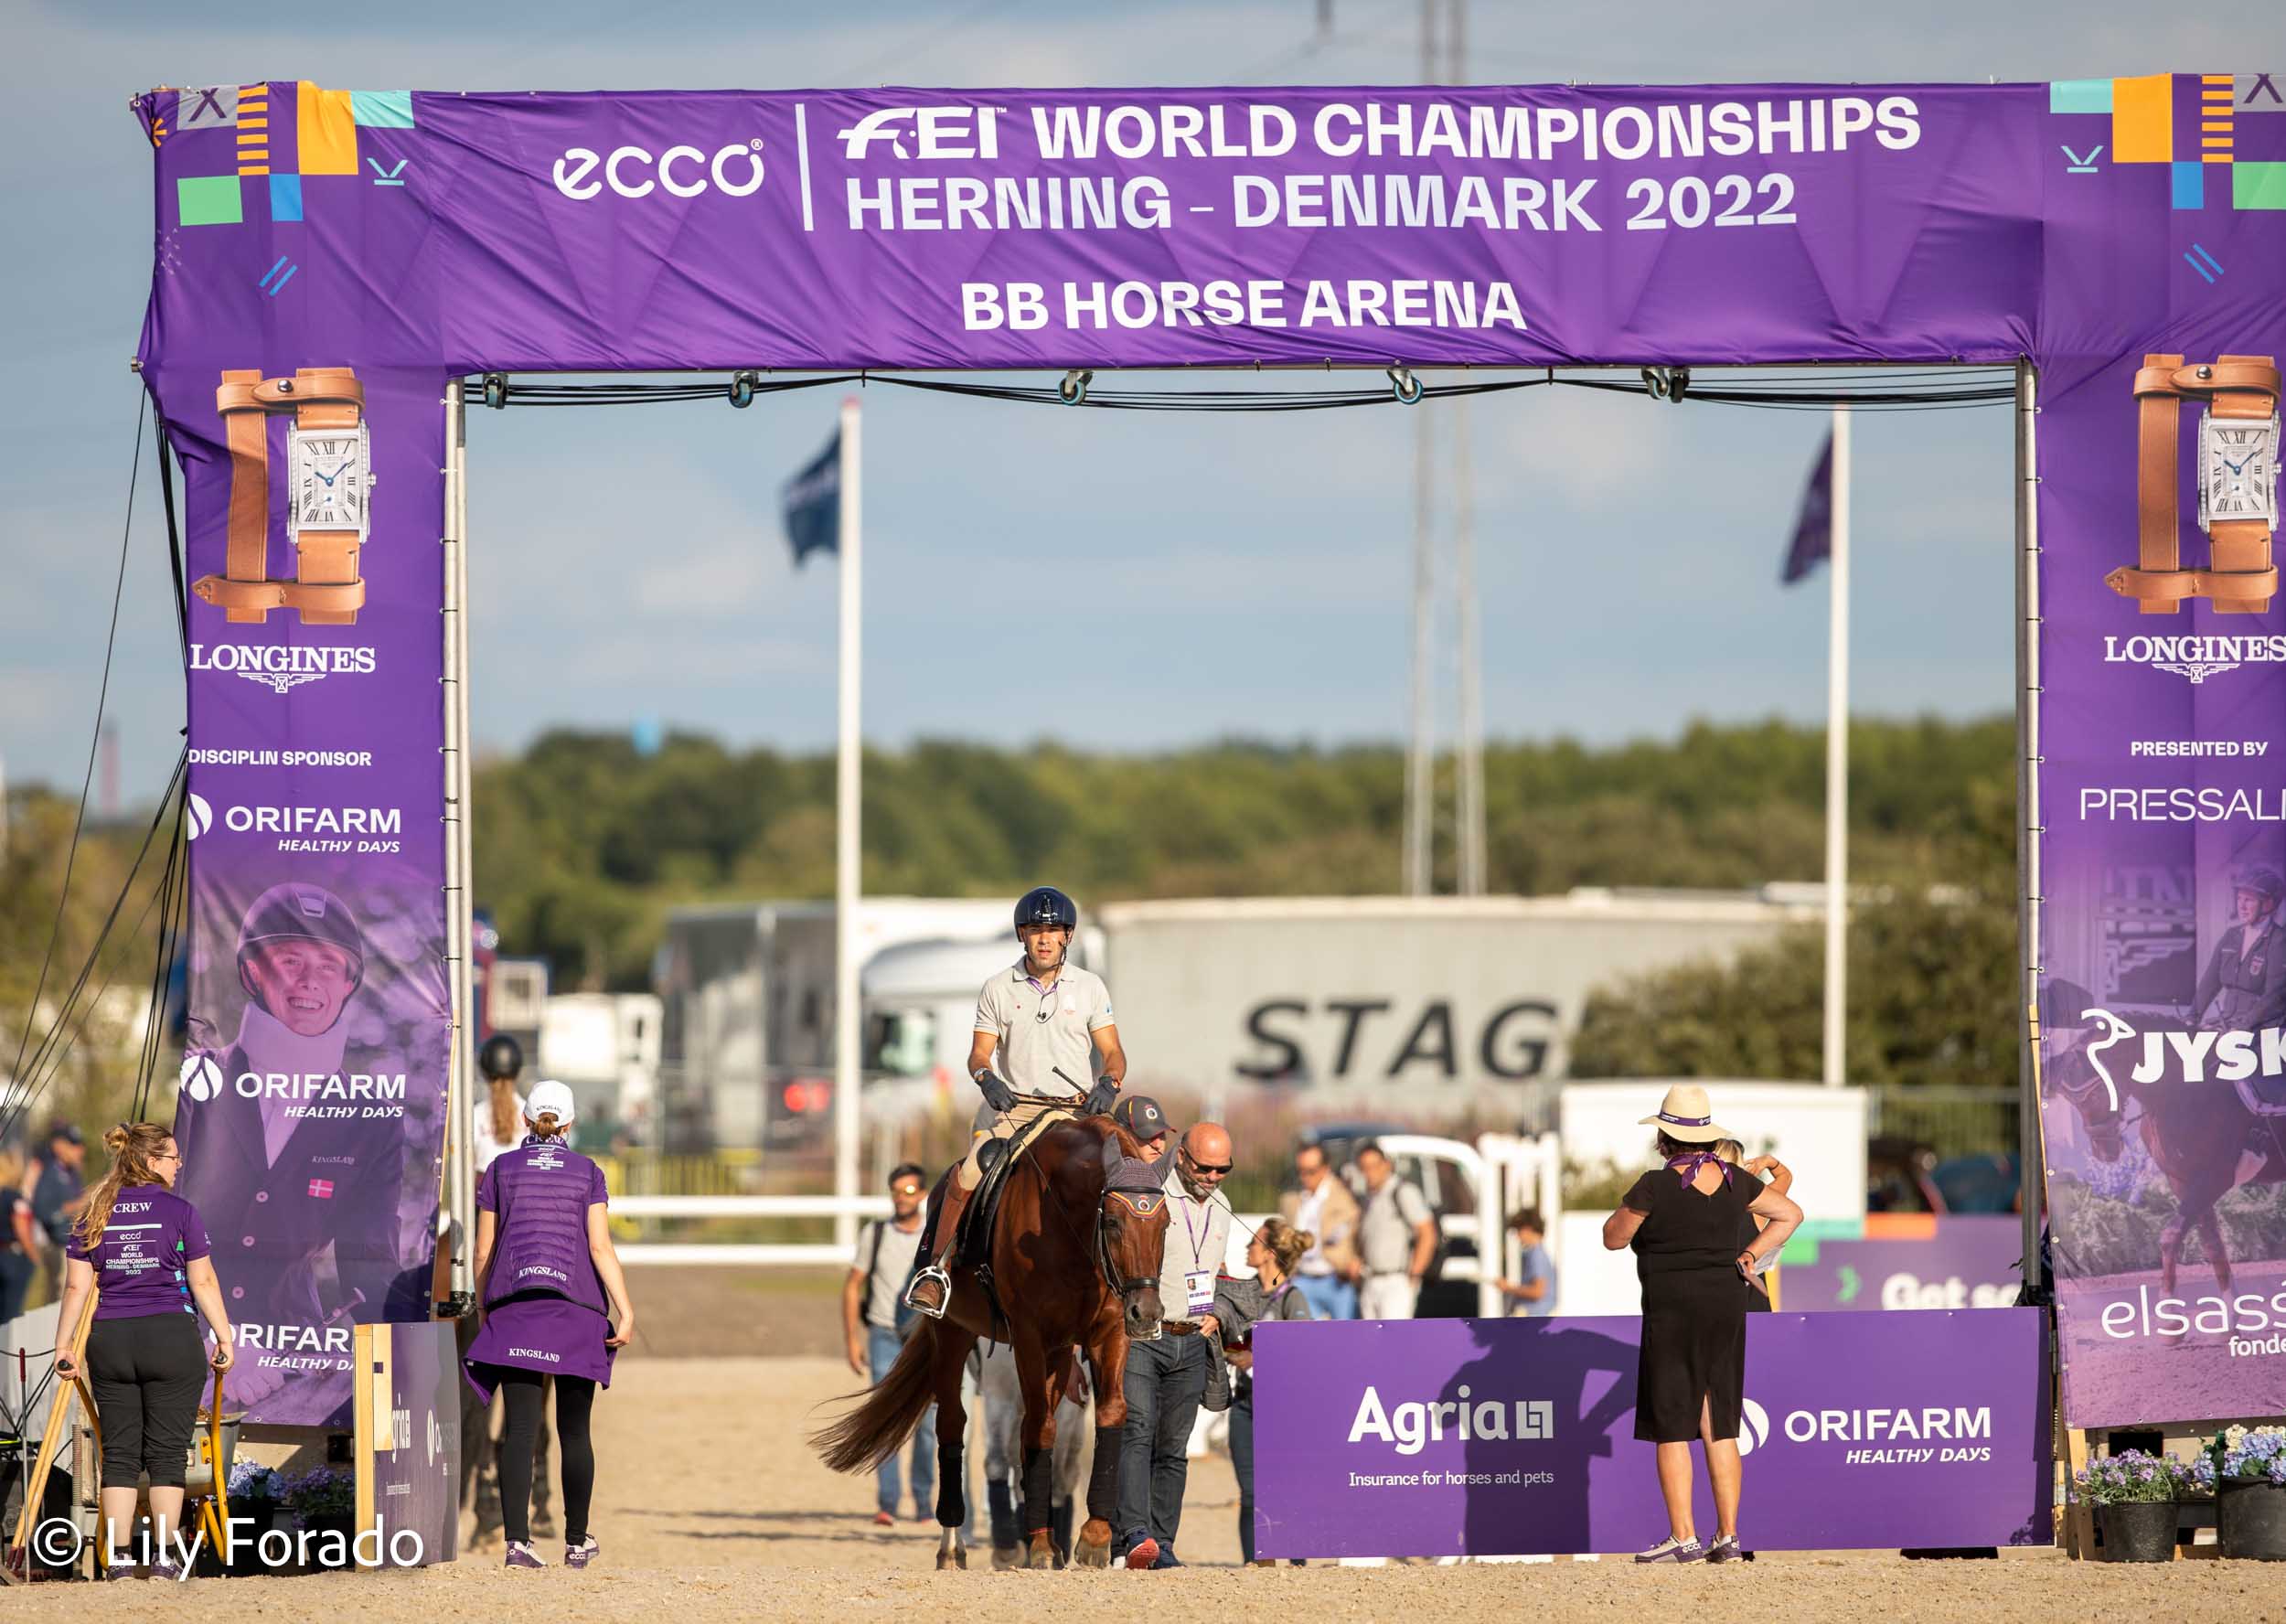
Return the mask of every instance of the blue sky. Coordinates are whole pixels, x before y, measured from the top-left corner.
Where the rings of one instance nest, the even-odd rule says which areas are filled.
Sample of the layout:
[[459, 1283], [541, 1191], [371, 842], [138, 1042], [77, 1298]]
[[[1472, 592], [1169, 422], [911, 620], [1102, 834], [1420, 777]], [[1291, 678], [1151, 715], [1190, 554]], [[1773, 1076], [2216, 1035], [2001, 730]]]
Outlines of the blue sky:
[[[0, 400], [0, 756], [11, 781], [78, 782], [92, 722], [139, 392], [129, 372], [149, 275], [149, 159], [125, 103], [147, 85], [307, 77], [336, 85], [432, 89], [1407, 82], [1418, 77], [1414, 0], [1334, 0], [1331, 40], [1315, 40], [1316, 0], [1080, 8], [1037, 0], [849, 7], [732, 5], [717, 0], [285, 9], [273, 5], [12, 4], [0, 79], [0, 209], [17, 250], [0, 262], [0, 292], [16, 383]], [[1400, 738], [1406, 720], [1413, 418], [1394, 411], [1227, 417], [1047, 411], [879, 390], [867, 400], [866, 733], [877, 744], [930, 736], [1144, 749], [1231, 734], [1328, 742]], [[834, 727], [834, 565], [791, 570], [773, 493], [828, 433], [834, 401], [821, 391], [755, 405], [472, 414], [471, 554], [475, 726], [479, 743], [508, 749], [553, 723], [621, 727], [645, 718], [796, 750], [828, 745]], [[1496, 737], [1668, 735], [1693, 717], [1822, 716], [1827, 602], [1823, 580], [1782, 591], [1777, 567], [1824, 422], [1816, 414], [1661, 406], [1565, 390], [1501, 395], [1470, 408], [1488, 731]], [[1891, 9], [1789, 0], [1529, 8], [1477, 2], [1470, 14], [1473, 79], [1485, 82], [2046, 80], [2229, 64], [2278, 27], [2270, 0], [2008, 6], [1946, 0]], [[1860, 416], [1857, 439], [1854, 708], [1861, 713], [1986, 715], [2011, 703], [2010, 424], [2005, 411]], [[148, 444], [111, 695], [128, 800], [155, 791], [172, 764], [182, 700]], [[1553, 588], [1592, 557], [1623, 582], [1599, 598]]]

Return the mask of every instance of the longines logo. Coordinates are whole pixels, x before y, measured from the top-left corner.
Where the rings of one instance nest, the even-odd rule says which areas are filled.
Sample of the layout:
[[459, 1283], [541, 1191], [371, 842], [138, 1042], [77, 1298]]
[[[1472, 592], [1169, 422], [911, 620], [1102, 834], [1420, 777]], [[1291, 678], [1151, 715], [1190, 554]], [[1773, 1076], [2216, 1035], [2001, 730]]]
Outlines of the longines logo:
[[284, 694], [293, 688], [334, 674], [370, 675], [377, 669], [377, 654], [371, 646], [303, 646], [194, 643], [191, 646], [190, 670], [230, 672]]
[[2139, 635], [2127, 636], [2107, 636], [2104, 639], [2104, 662], [2139, 664], [2183, 677], [2195, 686], [2243, 665], [2286, 661], [2286, 635]]

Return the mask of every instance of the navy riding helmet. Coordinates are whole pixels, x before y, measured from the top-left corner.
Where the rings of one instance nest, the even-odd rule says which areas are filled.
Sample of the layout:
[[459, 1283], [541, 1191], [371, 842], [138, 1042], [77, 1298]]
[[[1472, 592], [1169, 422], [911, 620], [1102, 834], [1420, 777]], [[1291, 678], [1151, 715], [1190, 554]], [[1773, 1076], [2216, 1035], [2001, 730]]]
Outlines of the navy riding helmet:
[[1028, 926], [1057, 926], [1075, 931], [1078, 924], [1078, 912], [1074, 903], [1065, 893], [1053, 887], [1041, 886], [1029, 891], [1017, 903], [1014, 912], [1014, 924], [1020, 931]]

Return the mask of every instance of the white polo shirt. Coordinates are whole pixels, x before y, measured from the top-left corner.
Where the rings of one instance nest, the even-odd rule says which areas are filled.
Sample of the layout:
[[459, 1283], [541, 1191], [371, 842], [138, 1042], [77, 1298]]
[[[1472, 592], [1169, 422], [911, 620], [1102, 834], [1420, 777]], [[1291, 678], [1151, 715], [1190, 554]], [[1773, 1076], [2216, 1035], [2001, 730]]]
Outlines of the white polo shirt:
[[974, 1030], [993, 1034], [998, 1041], [992, 1063], [996, 1072], [1018, 1092], [1056, 1096], [1083, 1097], [1095, 1082], [1093, 1033], [1115, 1024], [1110, 997], [1103, 979], [1088, 970], [1066, 965], [1054, 980], [1043, 986], [1028, 975], [1021, 958], [1009, 970], [990, 978], [980, 990]]

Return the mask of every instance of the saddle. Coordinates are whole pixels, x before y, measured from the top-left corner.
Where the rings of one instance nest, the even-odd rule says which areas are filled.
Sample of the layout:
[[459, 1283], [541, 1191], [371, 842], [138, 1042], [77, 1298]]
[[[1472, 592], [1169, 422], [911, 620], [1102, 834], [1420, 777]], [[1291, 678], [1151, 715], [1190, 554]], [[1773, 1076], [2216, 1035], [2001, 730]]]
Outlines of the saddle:
[[989, 1278], [992, 1241], [997, 1226], [998, 1210], [1010, 1172], [1036, 1141], [1053, 1125], [1076, 1118], [1076, 1112], [1052, 1108], [1041, 1114], [1009, 1140], [1001, 1143], [999, 1156], [988, 1155], [979, 1187], [967, 1203], [951, 1256], [952, 1266], [974, 1266], [990, 1291]]

